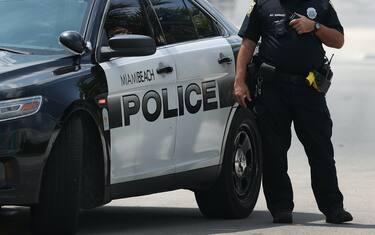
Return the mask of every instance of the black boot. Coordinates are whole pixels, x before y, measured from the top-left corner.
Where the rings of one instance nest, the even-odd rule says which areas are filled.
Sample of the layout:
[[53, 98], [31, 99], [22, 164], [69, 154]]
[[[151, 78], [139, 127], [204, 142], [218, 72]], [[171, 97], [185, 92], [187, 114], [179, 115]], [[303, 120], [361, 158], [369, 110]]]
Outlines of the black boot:
[[273, 223], [280, 223], [289, 224], [293, 223], [293, 216], [291, 211], [278, 211], [280, 212], [275, 212], [271, 213], [273, 217]]
[[328, 223], [337, 224], [341, 224], [343, 223], [352, 221], [353, 219], [352, 215], [348, 212], [346, 211], [342, 208], [338, 208], [331, 210], [326, 214], [326, 222]]

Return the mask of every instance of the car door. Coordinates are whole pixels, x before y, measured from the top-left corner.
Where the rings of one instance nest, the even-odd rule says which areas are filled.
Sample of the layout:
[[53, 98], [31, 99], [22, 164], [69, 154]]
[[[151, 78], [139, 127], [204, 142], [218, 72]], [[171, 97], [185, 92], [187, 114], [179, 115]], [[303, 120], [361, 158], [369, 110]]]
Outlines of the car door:
[[233, 51], [230, 44], [222, 35], [222, 31], [214, 20], [196, 3], [189, 0], [153, 0], [154, 7], [160, 22], [168, 44], [170, 45], [169, 49], [176, 63], [177, 75], [177, 87], [179, 98], [179, 116], [177, 120], [176, 148], [175, 153], [176, 173], [219, 164], [221, 148], [226, 124], [231, 107], [225, 99], [223, 93], [228, 93], [227, 90], [232, 88], [235, 72]]
[[[176, 116], [167, 107], [176, 107], [176, 99], [177, 95], [176, 86], [176, 72], [173, 58], [166, 49], [159, 48], [154, 55], [141, 57], [115, 58], [100, 64], [106, 75], [108, 86], [108, 99], [110, 126], [111, 148], [111, 183], [115, 184], [132, 180], [143, 179], [173, 173], [174, 169], [173, 155], [174, 155], [176, 127]], [[160, 45], [161, 40], [148, 15], [147, 3], [140, 0], [111, 0], [109, 8], [103, 28], [103, 43], [105, 46], [105, 40], [118, 34], [136, 34], [153, 36]]]

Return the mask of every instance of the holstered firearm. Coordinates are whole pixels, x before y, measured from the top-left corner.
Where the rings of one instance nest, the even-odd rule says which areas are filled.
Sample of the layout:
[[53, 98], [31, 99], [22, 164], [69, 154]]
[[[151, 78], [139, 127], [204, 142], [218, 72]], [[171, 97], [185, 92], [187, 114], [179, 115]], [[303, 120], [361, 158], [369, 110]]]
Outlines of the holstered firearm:
[[262, 89], [264, 84], [273, 82], [275, 77], [275, 71], [276, 71], [275, 67], [265, 63], [260, 64], [257, 57], [256, 56], [255, 61], [254, 61], [248, 65], [247, 70], [248, 76], [246, 80], [247, 85], [249, 89], [251, 95], [251, 99], [255, 99], [262, 94]]

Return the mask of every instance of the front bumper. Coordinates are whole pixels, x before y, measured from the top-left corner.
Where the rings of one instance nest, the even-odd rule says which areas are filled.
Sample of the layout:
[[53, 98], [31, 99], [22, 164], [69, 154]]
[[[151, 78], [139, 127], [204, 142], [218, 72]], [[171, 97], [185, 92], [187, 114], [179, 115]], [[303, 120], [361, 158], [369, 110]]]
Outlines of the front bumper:
[[2, 164], [4, 171], [1, 177], [4, 177], [0, 186], [0, 205], [30, 205], [38, 202], [39, 193], [41, 177], [43, 166], [43, 158], [39, 157], [20, 158], [12, 157], [10, 158], [1, 158], [0, 164]]
[[4, 122], [0, 122], [0, 205], [30, 205], [38, 202], [40, 187], [44, 164], [47, 157], [50, 143], [57, 123], [48, 115], [40, 112], [32, 116]]

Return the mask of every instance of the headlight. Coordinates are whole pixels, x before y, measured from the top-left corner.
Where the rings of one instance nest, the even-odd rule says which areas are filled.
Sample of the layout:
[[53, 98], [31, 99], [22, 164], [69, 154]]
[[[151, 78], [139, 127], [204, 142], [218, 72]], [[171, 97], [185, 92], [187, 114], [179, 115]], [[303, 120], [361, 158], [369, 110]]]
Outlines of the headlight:
[[38, 112], [41, 106], [42, 102], [42, 96], [33, 96], [35, 97], [31, 97], [11, 100], [1, 101], [0, 102], [0, 122], [32, 115]]

